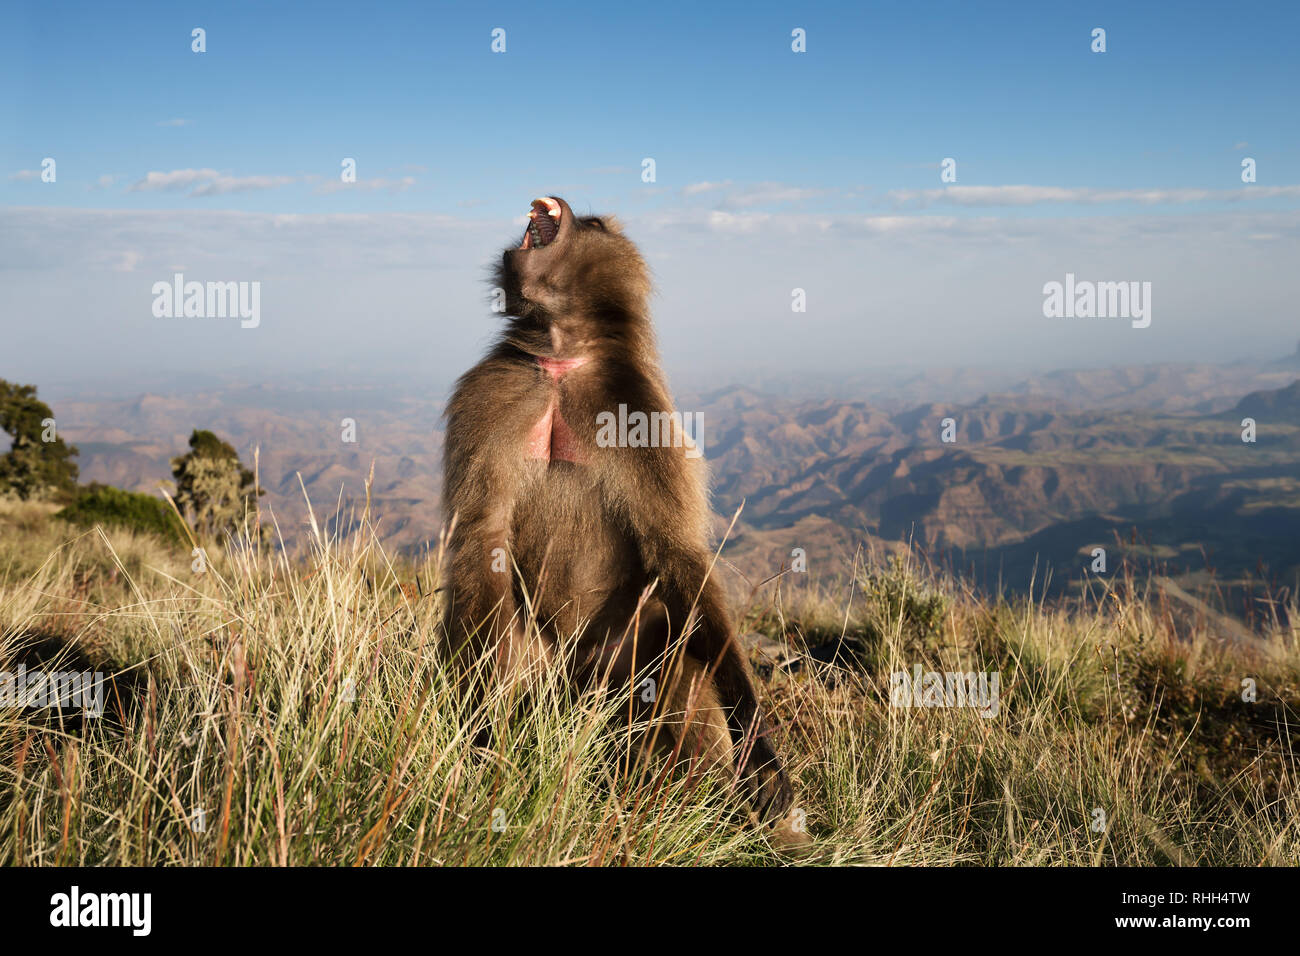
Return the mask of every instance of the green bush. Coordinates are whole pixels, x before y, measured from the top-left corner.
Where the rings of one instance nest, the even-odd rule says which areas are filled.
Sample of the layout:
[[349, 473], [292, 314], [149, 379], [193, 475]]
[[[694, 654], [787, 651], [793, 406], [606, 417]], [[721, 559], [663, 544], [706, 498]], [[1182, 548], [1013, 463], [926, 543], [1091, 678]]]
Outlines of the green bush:
[[57, 517], [78, 525], [89, 527], [98, 524], [121, 527], [141, 533], [153, 534], [170, 543], [181, 545], [188, 541], [180, 520], [166, 501], [146, 494], [127, 491], [96, 483], [79, 489], [73, 503], [58, 512]]
[[902, 630], [924, 635], [934, 634], [941, 626], [948, 609], [948, 603], [943, 594], [899, 558], [891, 557], [885, 569], [874, 573], [864, 573], [860, 579], [860, 586], [869, 607], [877, 613], [880, 623], [897, 626], [901, 623]]

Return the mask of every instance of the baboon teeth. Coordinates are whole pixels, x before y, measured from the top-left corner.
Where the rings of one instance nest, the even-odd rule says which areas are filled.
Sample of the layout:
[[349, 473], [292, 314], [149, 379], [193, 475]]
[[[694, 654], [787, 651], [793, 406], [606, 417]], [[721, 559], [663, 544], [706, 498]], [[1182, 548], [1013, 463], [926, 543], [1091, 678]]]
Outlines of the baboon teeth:
[[555, 239], [558, 234], [563, 209], [557, 201], [549, 197], [543, 197], [533, 201], [529, 214], [529, 220], [521, 247], [524, 249], [537, 248], [547, 245]]
[[558, 234], [559, 226], [562, 210], [559, 203], [549, 197], [543, 197], [533, 201], [529, 215], [530, 219], [529, 227], [535, 245], [542, 246], [549, 244]]
[[545, 245], [549, 240], [542, 232], [535, 217], [530, 217], [521, 246], [522, 249], [528, 249], [537, 248]]

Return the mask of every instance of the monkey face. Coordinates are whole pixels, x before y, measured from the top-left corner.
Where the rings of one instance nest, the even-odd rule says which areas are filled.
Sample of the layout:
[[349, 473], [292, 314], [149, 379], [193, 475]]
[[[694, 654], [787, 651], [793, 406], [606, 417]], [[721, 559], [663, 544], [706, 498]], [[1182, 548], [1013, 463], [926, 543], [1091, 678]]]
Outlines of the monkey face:
[[608, 217], [577, 217], [564, 199], [544, 197], [534, 200], [521, 244], [504, 252], [498, 278], [505, 295], [507, 313], [521, 318], [553, 321], [614, 319], [621, 311], [640, 310], [649, 292], [647, 269], [634, 244], [623, 236], [618, 223]]

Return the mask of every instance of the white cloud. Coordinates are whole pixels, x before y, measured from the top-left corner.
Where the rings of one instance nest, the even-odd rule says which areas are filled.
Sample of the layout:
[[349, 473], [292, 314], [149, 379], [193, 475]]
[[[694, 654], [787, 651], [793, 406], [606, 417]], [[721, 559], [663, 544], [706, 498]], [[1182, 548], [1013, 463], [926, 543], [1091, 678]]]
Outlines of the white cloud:
[[148, 172], [145, 177], [128, 188], [129, 192], [184, 190], [198, 184], [219, 178], [220, 174], [216, 169], [183, 169], [166, 172], [154, 171]]
[[690, 184], [681, 190], [683, 196], [692, 196], [720, 189], [731, 185], [731, 180], [720, 182], [715, 182], [703, 181]]
[[238, 177], [220, 176], [213, 180], [198, 186], [189, 194], [194, 197], [270, 189], [294, 183], [296, 178], [288, 176], [260, 176]]
[[[432, 213], [353, 214], [283, 214], [187, 208], [183, 210], [114, 210], [31, 207], [0, 208], [0, 270], [69, 269], [80, 272], [115, 271], [122, 262], [122, 249], [138, 254], [136, 271], [158, 270], [170, 274], [173, 262], [186, 262], [193, 270], [224, 262], [231, 273], [260, 275], [270, 267], [279, 273], [312, 274], [411, 268], [432, 269], [452, 263], [476, 267], [485, 255], [497, 255], [516, 232], [505, 220], [484, 221]], [[26, 247], [20, 239], [26, 234], [33, 240]]]
[[1106, 203], [1135, 203], [1140, 205], [1185, 204], [1212, 201], [1236, 202], [1277, 198], [1300, 198], [1300, 185], [1272, 186], [1248, 186], [1233, 190], [1185, 189], [1101, 189], [1097, 188], [1019, 185], [991, 186], [968, 186], [954, 185], [944, 188], [913, 190], [892, 190], [885, 194], [885, 201], [893, 206], [921, 208], [939, 204], [973, 207], [1007, 206], [1012, 207], [1059, 203], [1094, 205]]
[[162, 127], [181, 127], [192, 124], [190, 120], [181, 118], [175, 118], [166, 120], [160, 121], [155, 125]]
[[749, 233], [761, 228], [772, 219], [771, 215], [766, 213], [733, 213], [719, 210], [709, 212], [708, 219], [709, 226], [716, 231]]
[[715, 197], [711, 201], [715, 208], [729, 210], [741, 210], [762, 206], [786, 204], [825, 195], [827, 191], [768, 181], [743, 185], [734, 184], [732, 180], [717, 181], [701, 181], [689, 184], [678, 191], [683, 198], [690, 198], [711, 194]]
[[393, 179], [384, 177], [368, 178], [359, 178], [355, 183], [345, 183], [339, 179], [335, 179], [323, 181], [316, 187], [315, 192], [327, 194], [353, 190], [374, 192], [384, 190], [392, 192], [402, 192], [415, 184], [416, 178], [412, 176], [405, 176], [398, 179]]
[[733, 191], [724, 198], [722, 204], [730, 208], [747, 208], [764, 205], [790, 203], [818, 197], [824, 194], [823, 190], [798, 187], [775, 182], [762, 182]]
[[9, 178], [12, 181], [28, 181], [40, 178], [40, 170], [20, 170], [10, 175]]
[[262, 175], [242, 177], [229, 176], [210, 168], [173, 170], [166, 172], [152, 171], [128, 188], [128, 192], [167, 191], [188, 191], [190, 196], [197, 197], [275, 188], [296, 182], [295, 177]]
[[[934, 216], [868, 216], [858, 221], [857, 225], [868, 233], [883, 234], [897, 234], [909, 232], [950, 232], [962, 222], [952, 217]], [[987, 221], [965, 219], [965, 223], [987, 225]]]

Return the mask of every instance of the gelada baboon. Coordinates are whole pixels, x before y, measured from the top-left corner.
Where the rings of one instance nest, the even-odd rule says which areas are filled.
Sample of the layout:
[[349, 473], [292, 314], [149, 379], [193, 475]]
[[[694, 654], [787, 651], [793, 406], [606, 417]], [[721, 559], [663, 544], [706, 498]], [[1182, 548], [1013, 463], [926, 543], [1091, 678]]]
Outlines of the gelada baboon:
[[[444, 459], [444, 514], [451, 520], [449, 600], [444, 645], [454, 661], [492, 659], [500, 681], [562, 656], [575, 683], [622, 689], [634, 710], [651, 694], [638, 693], [647, 667], [659, 666], [653, 726], [665, 730], [676, 754], [724, 766], [740, 783], [752, 811], [784, 845], [804, 843], [790, 785], [774, 749], [722, 592], [712, 572], [705, 466], [693, 442], [677, 434], [650, 447], [623, 447], [600, 437], [600, 413], [670, 413], [673, 407], [657, 360], [647, 303], [650, 287], [646, 263], [613, 219], [576, 215], [562, 199], [547, 197], [534, 201], [522, 243], [504, 252], [497, 275], [509, 324], [483, 360], [460, 378], [449, 404]], [[526, 602], [535, 626], [523, 620]]]

